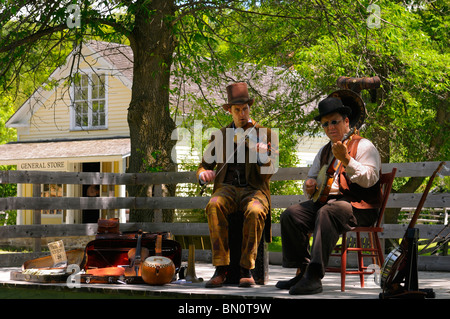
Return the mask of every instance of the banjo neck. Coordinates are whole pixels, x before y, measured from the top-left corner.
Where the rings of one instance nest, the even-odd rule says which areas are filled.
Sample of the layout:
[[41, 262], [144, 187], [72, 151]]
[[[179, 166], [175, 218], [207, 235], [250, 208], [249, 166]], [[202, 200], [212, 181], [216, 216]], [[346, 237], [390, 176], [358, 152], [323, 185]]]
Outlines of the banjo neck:
[[[315, 193], [312, 196], [312, 200], [315, 202], [325, 203], [328, 197], [334, 178], [337, 168], [340, 165], [339, 160], [336, 164], [336, 158], [334, 154], [328, 167], [324, 165], [321, 169], [318, 175], [317, 180], [317, 185]], [[347, 133], [341, 141], [342, 143], [347, 144], [351, 139], [354, 134], [357, 134], [357, 129], [354, 127]]]
[[[336, 163], [336, 157], [333, 155], [331, 162], [329, 165], [327, 170], [327, 174], [331, 177], [333, 176], [336, 171], [336, 169], [335, 168], [339, 165], [335, 165]], [[351, 141], [353, 135], [357, 134], [357, 132], [356, 128], [353, 128], [345, 135], [341, 141], [343, 143], [346, 145]]]
[[[424, 204], [427, 196], [432, 185], [432, 183], [435, 178], [435, 177], [445, 163], [446, 162], [441, 162], [433, 173], [429, 180], [425, 189], [418, 204], [409, 224], [408, 225], [407, 229], [409, 229], [414, 228]], [[402, 241], [402, 243], [405, 242], [406, 244], [406, 233], [405, 236]]]
[[381, 273], [381, 287], [385, 290], [390, 291], [390, 290], [394, 291], [399, 290], [393, 283], [399, 283], [404, 280], [406, 276], [411, 276], [410, 270], [407, 266], [408, 260], [414, 252], [409, 250], [409, 240], [408, 233], [410, 229], [414, 228], [425, 201], [434, 179], [436, 175], [441, 169], [445, 162], [441, 162], [430, 178], [420, 200], [399, 247], [392, 251], [387, 257], [384, 263]]

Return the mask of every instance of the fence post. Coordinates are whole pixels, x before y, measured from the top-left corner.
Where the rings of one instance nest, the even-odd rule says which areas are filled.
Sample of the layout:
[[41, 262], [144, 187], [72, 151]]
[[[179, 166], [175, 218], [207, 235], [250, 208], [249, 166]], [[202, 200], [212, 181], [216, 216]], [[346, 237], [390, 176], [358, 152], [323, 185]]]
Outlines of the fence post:
[[[154, 212], [154, 221], [155, 223], [159, 223], [163, 222], [163, 218], [162, 209], [155, 209]], [[154, 189], [153, 197], [162, 197], [162, 185], [160, 184], [156, 184], [158, 185], [154, 185]]]
[[[41, 210], [34, 209], [33, 214], [33, 224], [36, 225], [40, 225], [41, 223]], [[33, 197], [40, 197], [41, 195], [41, 185], [39, 184], [33, 184]], [[33, 251], [36, 252], [41, 252], [41, 237], [39, 237], [34, 239], [34, 246]]]

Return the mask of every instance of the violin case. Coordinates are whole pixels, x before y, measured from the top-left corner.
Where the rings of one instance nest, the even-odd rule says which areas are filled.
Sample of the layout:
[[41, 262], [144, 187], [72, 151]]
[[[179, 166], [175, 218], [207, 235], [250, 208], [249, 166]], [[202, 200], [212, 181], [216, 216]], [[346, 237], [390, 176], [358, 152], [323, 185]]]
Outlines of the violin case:
[[[180, 269], [182, 251], [181, 246], [177, 241], [173, 240], [170, 232], [159, 232], [149, 233], [140, 231], [121, 233], [116, 226], [112, 232], [110, 227], [100, 227], [101, 224], [105, 224], [105, 220], [99, 220], [99, 228], [95, 240], [90, 241], [84, 249], [66, 250], [67, 260], [67, 265], [60, 267], [54, 267], [52, 255], [26, 261], [22, 266], [22, 271], [14, 271], [10, 273], [10, 279], [14, 280], [47, 283], [60, 283], [69, 281], [69, 276], [73, 276], [73, 271], [79, 272], [80, 283], [108, 283], [139, 284], [144, 283], [139, 268], [143, 263], [146, 257], [158, 255], [169, 258], [174, 262], [176, 275]], [[142, 255], [136, 253], [138, 248]], [[106, 224], [111, 224], [109, 219]]]

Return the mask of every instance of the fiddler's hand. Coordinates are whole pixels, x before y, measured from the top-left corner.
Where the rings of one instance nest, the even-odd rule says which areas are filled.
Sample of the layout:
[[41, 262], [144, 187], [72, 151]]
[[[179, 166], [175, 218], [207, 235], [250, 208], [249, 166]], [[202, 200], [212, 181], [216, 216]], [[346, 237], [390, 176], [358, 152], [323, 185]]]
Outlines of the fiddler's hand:
[[216, 172], [212, 170], [207, 170], [203, 172], [200, 177], [203, 181], [203, 182], [208, 183], [214, 181], [216, 174]]
[[270, 149], [271, 142], [270, 144], [270, 142], [267, 144], [259, 142], [259, 143], [256, 144], [256, 149], [258, 153], [267, 153]]

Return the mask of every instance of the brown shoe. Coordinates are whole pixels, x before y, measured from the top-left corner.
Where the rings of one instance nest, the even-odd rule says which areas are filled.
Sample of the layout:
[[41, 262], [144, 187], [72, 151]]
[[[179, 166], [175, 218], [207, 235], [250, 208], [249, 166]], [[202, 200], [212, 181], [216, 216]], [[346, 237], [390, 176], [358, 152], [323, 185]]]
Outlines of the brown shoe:
[[214, 274], [212, 278], [205, 283], [205, 288], [213, 288], [222, 287], [223, 283], [225, 282], [228, 268], [228, 266], [217, 266]]
[[255, 282], [253, 278], [250, 270], [245, 268], [241, 267], [240, 272], [240, 278], [238, 287], [241, 287], [246, 288], [251, 287], [255, 285]]

